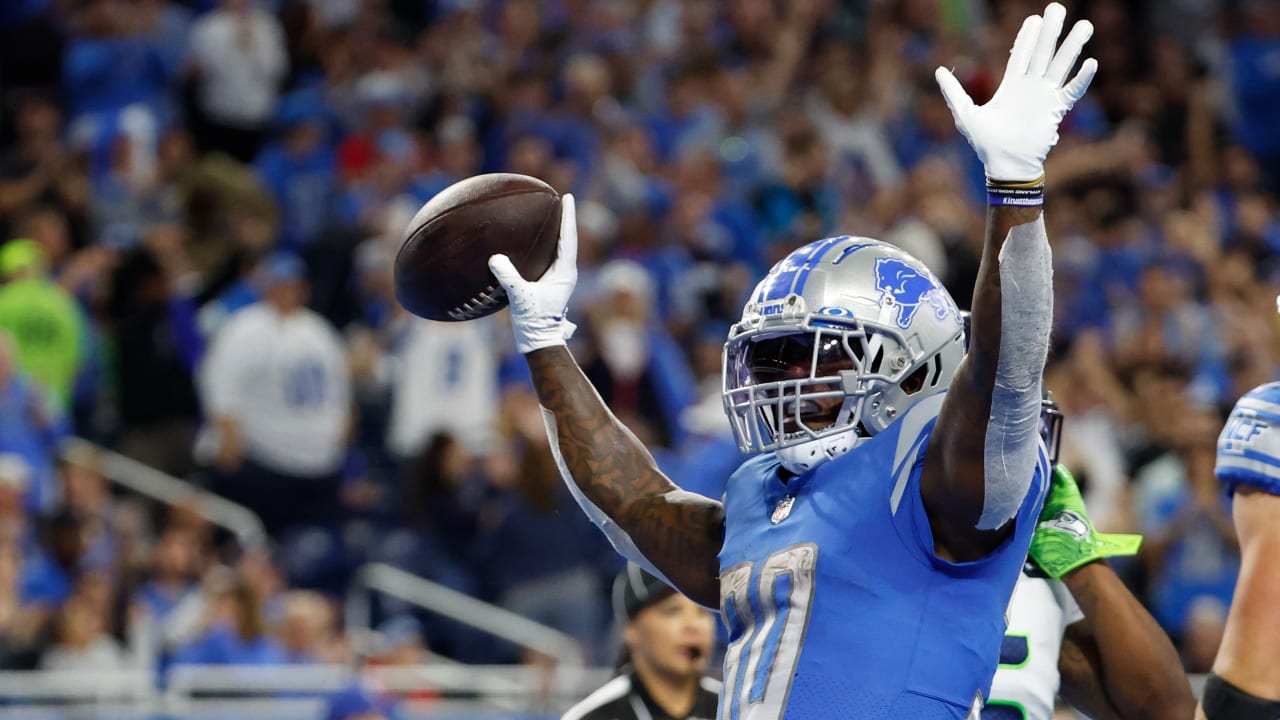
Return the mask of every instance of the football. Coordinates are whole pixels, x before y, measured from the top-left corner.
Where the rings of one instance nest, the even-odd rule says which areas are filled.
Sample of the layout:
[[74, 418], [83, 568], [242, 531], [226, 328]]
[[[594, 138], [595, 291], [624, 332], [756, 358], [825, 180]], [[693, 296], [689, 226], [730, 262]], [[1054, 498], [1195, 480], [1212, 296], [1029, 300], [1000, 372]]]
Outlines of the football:
[[440, 321], [464, 321], [493, 314], [507, 305], [507, 295], [488, 269], [488, 257], [497, 253], [507, 254], [525, 279], [538, 280], [555, 259], [561, 215], [561, 197], [552, 187], [533, 177], [518, 174], [500, 173], [476, 176], [457, 182], [430, 199], [411, 220], [393, 269], [397, 299], [405, 309], [420, 317]]

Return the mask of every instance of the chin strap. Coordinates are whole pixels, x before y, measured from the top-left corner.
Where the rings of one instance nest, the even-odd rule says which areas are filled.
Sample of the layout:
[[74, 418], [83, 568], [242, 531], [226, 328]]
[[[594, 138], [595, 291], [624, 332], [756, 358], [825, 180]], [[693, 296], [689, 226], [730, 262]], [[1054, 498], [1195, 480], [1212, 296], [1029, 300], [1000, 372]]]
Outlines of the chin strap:
[[847, 452], [857, 445], [858, 439], [856, 428], [851, 426], [843, 431], [829, 436], [817, 438], [791, 446], [779, 449], [776, 453], [784, 468], [795, 475], [801, 475], [814, 469], [827, 461]]

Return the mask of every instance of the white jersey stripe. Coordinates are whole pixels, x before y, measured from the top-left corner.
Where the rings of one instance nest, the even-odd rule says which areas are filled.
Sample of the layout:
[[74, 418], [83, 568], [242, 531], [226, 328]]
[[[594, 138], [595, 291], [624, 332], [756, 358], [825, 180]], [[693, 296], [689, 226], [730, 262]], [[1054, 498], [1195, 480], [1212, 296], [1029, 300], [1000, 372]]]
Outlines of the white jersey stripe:
[[1274, 403], [1251, 397], [1243, 397], [1237, 403], [1237, 408], [1245, 408], [1277, 416], [1280, 416], [1280, 404]]
[[1217, 461], [1216, 469], [1220, 471], [1225, 468], [1232, 468], [1254, 472], [1264, 477], [1280, 481], [1280, 468], [1257, 460], [1248, 459], [1236, 456], [1220, 455]]
[[941, 408], [946, 392], [942, 391], [921, 400], [911, 407], [899, 422], [903, 423], [898, 436], [898, 441], [893, 463], [893, 468], [896, 475], [896, 482], [890, 498], [892, 514], [896, 514], [910, 476], [909, 470], [913, 463], [908, 463], [903, 467], [909, 453], [916, 447], [922, 427], [936, 417]]
[[571, 708], [562, 716], [561, 720], [579, 720], [592, 711], [604, 705], [624, 697], [631, 689], [630, 676], [622, 675], [608, 682], [582, 700]]

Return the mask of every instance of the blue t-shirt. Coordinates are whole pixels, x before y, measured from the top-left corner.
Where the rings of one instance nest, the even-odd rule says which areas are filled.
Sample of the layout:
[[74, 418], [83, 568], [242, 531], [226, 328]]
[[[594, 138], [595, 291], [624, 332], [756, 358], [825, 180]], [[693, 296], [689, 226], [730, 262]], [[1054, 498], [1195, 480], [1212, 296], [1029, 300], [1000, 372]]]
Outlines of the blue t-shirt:
[[281, 213], [281, 245], [287, 248], [298, 249], [304, 247], [317, 238], [325, 229], [331, 217], [329, 211], [338, 193], [335, 155], [332, 148], [322, 143], [307, 153], [295, 155], [280, 143], [273, 143], [263, 150], [254, 163], [259, 177], [272, 196]]
[[184, 600], [197, 590], [195, 583], [189, 583], [183, 587], [175, 590], [167, 588], [154, 581], [149, 581], [137, 591], [136, 600], [140, 602], [154, 619], [163, 620]]
[[[1170, 453], [1144, 466], [1137, 474], [1138, 502], [1144, 534], [1169, 536], [1166, 527], [1180, 516], [1182, 526], [1176, 536], [1170, 536], [1160, 566], [1151, 579], [1149, 592], [1152, 615], [1166, 631], [1176, 634], [1184, 630], [1191, 609], [1200, 597], [1216, 597], [1224, 606], [1230, 603], [1240, 566], [1238, 552], [1232, 547], [1219, 529], [1220, 522], [1198, 507], [1190, 487], [1186, 464], [1174, 454]], [[1212, 511], [1219, 513], [1229, 522], [1230, 509], [1225, 495], [1220, 498], [1221, 505]]]
[[1280, 38], [1242, 37], [1233, 42], [1230, 48], [1233, 87], [1238, 118], [1234, 131], [1241, 143], [1252, 152], [1261, 155], [1270, 155], [1280, 151], [1280, 135], [1275, 131], [1280, 125]]
[[74, 588], [74, 578], [49, 555], [41, 549], [36, 548], [24, 558], [21, 577], [19, 583], [19, 598], [22, 604], [39, 604], [55, 607], [62, 605], [71, 595]]
[[1026, 555], [1047, 484], [1049, 462], [1042, 446], [1032, 485], [1017, 514], [1013, 535], [984, 559], [956, 564], [937, 558], [919, 484], [925, 453], [943, 394], [921, 400], [897, 422], [848, 453], [784, 484], [779, 477], [780, 462], [772, 452], [752, 458], [731, 478], [726, 500], [726, 539], [720, 555], [722, 610], [732, 638], [726, 654], [721, 720], [745, 718], [962, 718], [988, 695], [1006, 627], [1004, 613]]
[[174, 653], [173, 664], [275, 665], [288, 664], [287, 654], [282, 646], [272, 638], [264, 636], [248, 639], [241, 638], [232, 627], [223, 625], [214, 628], [192, 643]]
[[107, 38], [83, 38], [75, 41], [68, 48], [64, 57], [63, 82], [69, 104], [69, 116], [74, 117], [87, 113], [116, 110], [135, 103], [145, 103], [153, 107], [162, 100], [168, 89], [169, 69], [159, 49], [144, 36]]
[[[0, 388], [0, 452], [18, 454], [27, 462], [30, 472], [26, 498], [26, 510], [35, 513], [44, 512], [55, 500], [57, 481], [52, 460], [55, 447], [65, 433], [64, 422], [56, 417], [56, 409], [49, 406], [27, 380], [16, 376]], [[48, 427], [40, 427], [35, 423], [36, 404], [42, 406], [41, 412], [50, 417], [51, 423]]]

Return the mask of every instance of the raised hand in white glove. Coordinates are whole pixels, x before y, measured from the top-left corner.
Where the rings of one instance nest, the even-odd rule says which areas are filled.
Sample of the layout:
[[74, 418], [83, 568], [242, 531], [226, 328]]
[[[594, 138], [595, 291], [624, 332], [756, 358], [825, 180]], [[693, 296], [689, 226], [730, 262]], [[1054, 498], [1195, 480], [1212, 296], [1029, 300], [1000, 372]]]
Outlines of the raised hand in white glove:
[[562, 196], [562, 217], [556, 259], [539, 280], [532, 282], [524, 279], [505, 254], [495, 254], [489, 258], [488, 265], [492, 273], [505, 290], [509, 299], [512, 324], [518, 351], [524, 354], [543, 348], [564, 345], [577, 326], [565, 319], [566, 306], [577, 281], [576, 259], [578, 242], [576, 224], [575, 201], [571, 193]]
[[1058, 139], [1058, 126], [1063, 117], [1084, 94], [1097, 70], [1097, 62], [1092, 58], [1085, 60], [1078, 74], [1068, 83], [1066, 78], [1094, 29], [1088, 20], [1079, 20], [1054, 54], [1066, 15], [1062, 4], [1052, 3], [1046, 7], [1043, 17], [1033, 15], [1025, 20], [1014, 42], [1003, 80], [991, 100], [977, 107], [951, 72], [941, 66], [934, 73], [958, 127], [983, 162], [989, 180], [1004, 182], [1023, 182], [1037, 180], [1043, 175], [1044, 160]]

